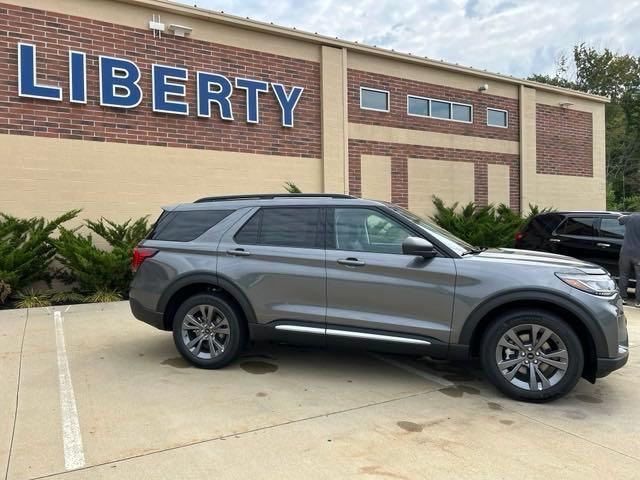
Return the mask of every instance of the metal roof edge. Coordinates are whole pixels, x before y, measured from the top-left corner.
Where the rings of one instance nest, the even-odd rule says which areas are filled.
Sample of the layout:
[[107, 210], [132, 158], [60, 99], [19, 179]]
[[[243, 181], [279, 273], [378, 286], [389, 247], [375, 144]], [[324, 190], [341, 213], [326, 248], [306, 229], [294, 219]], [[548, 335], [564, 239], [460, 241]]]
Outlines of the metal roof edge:
[[580, 98], [594, 102], [609, 103], [610, 99], [606, 97], [541, 83], [533, 81], [473, 68], [404, 53], [345, 40], [277, 25], [252, 19], [192, 6], [167, 0], [114, 0], [116, 1], [202, 19], [209, 21], [295, 39], [301, 41], [340, 48], [367, 54], [463, 74], [532, 88], [557, 94]]

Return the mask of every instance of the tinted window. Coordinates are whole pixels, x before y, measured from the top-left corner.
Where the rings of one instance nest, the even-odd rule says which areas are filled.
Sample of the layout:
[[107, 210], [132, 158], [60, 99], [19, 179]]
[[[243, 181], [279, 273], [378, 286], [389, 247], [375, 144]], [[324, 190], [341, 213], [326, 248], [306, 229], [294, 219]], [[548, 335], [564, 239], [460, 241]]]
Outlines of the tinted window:
[[387, 92], [368, 89], [362, 87], [361, 92], [361, 108], [373, 109], [377, 110], [388, 111], [389, 107], [388, 98], [389, 94]]
[[235, 242], [242, 244], [258, 244], [258, 236], [260, 224], [262, 217], [262, 209], [255, 214], [251, 218], [235, 235]]
[[600, 226], [600, 233], [602, 237], [612, 238], [623, 239], [625, 231], [625, 226], [620, 224], [617, 218], [602, 218]]
[[451, 104], [447, 102], [435, 101], [431, 101], [431, 116], [436, 118], [451, 119]]
[[490, 126], [507, 127], [507, 121], [508, 123], [507, 115], [507, 111], [498, 110], [489, 108], [487, 111], [487, 124]]
[[543, 234], [544, 233], [550, 234], [561, 222], [563, 218], [560, 214], [543, 214], [534, 217], [530, 222], [524, 229], [525, 232], [531, 230], [537, 233]]
[[466, 105], [452, 104], [452, 119], [460, 121], [471, 122], [471, 107]]
[[427, 99], [416, 97], [408, 97], [408, 113], [412, 115], [425, 116], [429, 116], [429, 100]]
[[402, 254], [402, 243], [407, 237], [415, 235], [401, 224], [381, 213], [371, 209], [349, 208], [335, 209], [333, 230], [335, 237], [335, 248], [343, 250]]
[[595, 230], [593, 227], [594, 221], [594, 217], [569, 217], [560, 228], [559, 233], [567, 235], [590, 236], [595, 236], [596, 234]]
[[170, 212], [166, 215], [161, 216], [156, 225], [152, 234], [152, 239], [157, 240], [187, 242], [193, 240], [201, 235], [230, 214], [232, 210], [196, 210], [192, 211], [184, 211]]
[[239, 231], [235, 237], [236, 242], [243, 244], [254, 244], [306, 248], [322, 248], [322, 234], [320, 212], [320, 208], [265, 208], [252, 217]]

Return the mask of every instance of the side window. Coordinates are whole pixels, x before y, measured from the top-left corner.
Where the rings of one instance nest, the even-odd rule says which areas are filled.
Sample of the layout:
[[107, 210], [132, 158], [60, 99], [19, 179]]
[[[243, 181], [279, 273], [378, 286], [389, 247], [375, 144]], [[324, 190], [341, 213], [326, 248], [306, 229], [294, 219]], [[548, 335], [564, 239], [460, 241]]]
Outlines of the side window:
[[597, 236], [594, 227], [594, 217], [570, 217], [560, 227], [558, 233], [567, 235], [586, 236]]
[[617, 218], [607, 217], [609, 218], [602, 218], [600, 226], [600, 235], [608, 238], [623, 239], [625, 231], [625, 226], [620, 224]]
[[232, 210], [193, 210], [189, 211], [175, 211], [164, 214], [159, 218], [154, 227], [151, 239], [156, 240], [186, 242], [194, 240], [208, 230], [232, 213]]
[[282, 208], [264, 208], [257, 213], [239, 230], [235, 237], [236, 242], [242, 244], [253, 244], [305, 248], [323, 248], [321, 213], [321, 208], [298, 208], [284, 207]]
[[383, 253], [402, 254], [402, 242], [408, 237], [414, 235], [411, 231], [398, 222], [375, 210], [358, 208], [335, 208], [333, 232], [335, 236], [335, 248], [342, 250]]

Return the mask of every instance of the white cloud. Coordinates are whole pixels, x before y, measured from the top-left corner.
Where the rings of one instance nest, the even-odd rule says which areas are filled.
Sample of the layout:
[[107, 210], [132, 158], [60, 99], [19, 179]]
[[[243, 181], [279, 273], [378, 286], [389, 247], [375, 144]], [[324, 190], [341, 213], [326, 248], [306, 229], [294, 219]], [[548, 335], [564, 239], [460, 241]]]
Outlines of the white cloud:
[[197, 6], [273, 23], [284, 26], [379, 46], [400, 51], [522, 77], [535, 73], [552, 73], [556, 59], [563, 53], [569, 53], [575, 44], [585, 42], [596, 47], [608, 47], [621, 53], [640, 55], [640, 0], [581, 1], [577, 0], [454, 0], [445, 2], [436, 0], [361, 0], [357, 2], [347, 2], [343, 0], [280, 0], [276, 2], [268, 0], [178, 0], [192, 5], [196, 1]]

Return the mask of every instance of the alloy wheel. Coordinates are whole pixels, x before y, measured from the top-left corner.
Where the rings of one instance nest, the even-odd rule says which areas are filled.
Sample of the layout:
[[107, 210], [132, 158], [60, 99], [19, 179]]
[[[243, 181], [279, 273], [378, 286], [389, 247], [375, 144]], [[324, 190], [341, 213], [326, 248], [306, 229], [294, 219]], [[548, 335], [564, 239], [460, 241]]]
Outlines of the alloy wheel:
[[222, 354], [229, 343], [231, 333], [228, 319], [221, 310], [211, 305], [202, 304], [191, 308], [186, 314], [182, 322], [181, 331], [181, 336], [185, 346], [191, 353], [195, 357], [207, 360], [214, 358]]
[[569, 356], [565, 344], [559, 336], [550, 328], [536, 324], [522, 324], [509, 329], [501, 337], [496, 348], [495, 357], [497, 366], [502, 375], [513, 385], [524, 390], [537, 391], [543, 391], [556, 385], [564, 376], [567, 370], [569, 362]]

